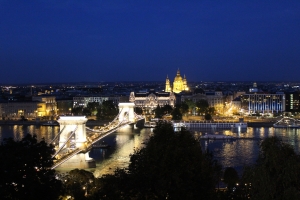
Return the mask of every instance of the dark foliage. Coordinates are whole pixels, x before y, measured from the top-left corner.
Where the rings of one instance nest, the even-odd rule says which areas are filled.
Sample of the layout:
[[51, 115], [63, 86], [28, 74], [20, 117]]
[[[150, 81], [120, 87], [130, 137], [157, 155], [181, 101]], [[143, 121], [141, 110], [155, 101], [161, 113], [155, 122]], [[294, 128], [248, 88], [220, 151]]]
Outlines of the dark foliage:
[[256, 165], [246, 168], [243, 179], [244, 183], [251, 186], [249, 190], [249, 194], [251, 195], [251, 199], [278, 200], [276, 199], [299, 199], [300, 193], [300, 162], [299, 155], [296, 154], [291, 146], [283, 142], [279, 138], [275, 137], [271, 137], [264, 140], [261, 144], [259, 157], [257, 161]]
[[53, 146], [47, 144], [44, 140], [37, 142], [36, 136], [32, 136], [28, 134], [20, 141], [14, 141], [12, 138], [4, 139], [0, 147], [0, 189], [1, 199], [57, 199], [61, 191], [61, 182], [55, 178], [55, 171], [50, 169], [53, 164], [52, 155], [54, 152]]
[[99, 180], [94, 177], [93, 173], [80, 169], [75, 169], [73, 170], [61, 177], [62, 182], [63, 180], [64, 186], [64, 196], [70, 196], [77, 200], [89, 199], [93, 199], [93, 198], [98, 191], [99, 187]]
[[175, 120], [182, 120], [182, 112], [181, 114], [180, 109], [181, 108], [178, 107], [174, 108], [174, 109], [171, 114], [172, 114], [172, 119]]
[[202, 152], [199, 142], [193, 138], [191, 134], [186, 130], [176, 133], [174, 132], [172, 124], [165, 122], [159, 122], [157, 126], [154, 130], [154, 135], [149, 140], [146, 147], [142, 149], [136, 149], [134, 153], [131, 157], [128, 169], [120, 169], [116, 171], [114, 175], [107, 175], [101, 179], [102, 187], [99, 198], [102, 199], [216, 199], [215, 187], [218, 181], [219, 173], [221, 169], [217, 162], [213, 160], [211, 154]]
[[96, 114], [97, 119], [104, 120], [112, 120], [117, 116], [118, 112], [119, 112], [117, 107], [113, 104], [113, 101], [109, 100], [107, 101], [103, 101], [100, 107], [98, 107], [97, 112], [97, 116]]
[[162, 117], [164, 114], [162, 109], [158, 104], [157, 106], [154, 110], [155, 116], [155, 118], [162, 118]]

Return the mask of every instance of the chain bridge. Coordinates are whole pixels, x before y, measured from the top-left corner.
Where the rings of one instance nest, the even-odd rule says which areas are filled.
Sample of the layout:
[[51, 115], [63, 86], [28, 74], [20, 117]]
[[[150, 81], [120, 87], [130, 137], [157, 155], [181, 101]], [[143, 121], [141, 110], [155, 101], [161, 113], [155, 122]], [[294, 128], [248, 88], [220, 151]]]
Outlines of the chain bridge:
[[143, 118], [142, 116], [138, 115], [134, 112], [135, 103], [119, 103], [119, 113], [109, 124], [98, 129], [91, 129], [86, 126], [87, 118], [84, 116], [61, 116], [58, 121], [60, 125], [60, 131], [51, 142], [55, 147], [56, 152], [53, 156], [54, 160], [54, 164], [51, 169], [58, 167], [63, 168], [88, 168], [95, 167], [95, 161], [89, 157], [89, 152], [92, 148], [93, 144], [97, 142], [108, 135], [127, 125], [135, 123]]

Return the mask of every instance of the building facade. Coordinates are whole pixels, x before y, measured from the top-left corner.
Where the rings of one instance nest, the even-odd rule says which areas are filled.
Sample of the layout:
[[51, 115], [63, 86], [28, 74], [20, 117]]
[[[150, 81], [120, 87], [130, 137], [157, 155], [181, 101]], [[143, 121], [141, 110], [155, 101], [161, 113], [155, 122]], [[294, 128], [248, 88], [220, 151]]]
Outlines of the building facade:
[[170, 92], [158, 92], [151, 91], [147, 92], [138, 92], [140, 93], [131, 92], [129, 98], [129, 102], [131, 102], [135, 103], [135, 106], [144, 109], [148, 109], [152, 110], [156, 108], [159, 104], [160, 107], [166, 106], [164, 105], [169, 105], [173, 107], [175, 106], [176, 100], [174, 93]]
[[1, 116], [3, 120], [18, 120], [22, 118], [22, 117], [32, 119], [37, 117], [41, 117], [46, 116], [47, 112], [46, 111], [46, 104], [42, 102], [11, 102], [7, 103], [0, 103], [0, 110]]
[[127, 97], [121, 96], [75, 96], [77, 97], [73, 97], [73, 108], [81, 106], [86, 107], [88, 103], [92, 102], [96, 102], [100, 104], [102, 104], [104, 100], [105, 101], [111, 100], [116, 106], [122, 101], [123, 103], [123, 98], [125, 102], [126, 100], [124, 99], [128, 99], [128, 95]]
[[284, 112], [285, 110], [285, 94], [283, 93], [270, 94], [262, 93], [249, 93], [251, 94], [247, 94], [241, 95], [241, 108], [250, 114], [253, 113], [275, 113]]
[[32, 101], [35, 101], [40, 102], [45, 104], [45, 109], [42, 111], [42, 109], [38, 109], [42, 112], [44, 113], [38, 116], [56, 116], [57, 114], [57, 108], [56, 97], [54, 96], [42, 95], [38, 95], [40, 96], [34, 96], [32, 97]]
[[289, 112], [300, 112], [300, 92], [298, 91], [294, 92], [287, 92], [285, 93], [286, 99], [286, 105], [285, 103], [286, 110], [284, 111]]

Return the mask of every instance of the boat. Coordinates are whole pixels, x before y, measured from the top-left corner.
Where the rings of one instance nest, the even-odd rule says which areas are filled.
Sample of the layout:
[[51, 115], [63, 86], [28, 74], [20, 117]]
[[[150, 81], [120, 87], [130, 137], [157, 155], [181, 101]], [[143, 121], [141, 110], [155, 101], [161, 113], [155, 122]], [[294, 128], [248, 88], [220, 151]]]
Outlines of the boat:
[[52, 121], [47, 121], [47, 122], [40, 124], [43, 126], [56, 126], [60, 124], [56, 121], [54, 121], [50, 120]]
[[98, 148], [105, 149], [110, 148], [110, 145], [104, 142], [104, 141], [101, 143], [97, 143], [93, 144], [92, 148], [93, 147], [94, 148]]
[[200, 139], [215, 140], [227, 140], [236, 139], [235, 137], [226, 135], [218, 134], [209, 134], [205, 133], [207, 134], [200, 136]]
[[150, 121], [152, 122], [145, 122], [144, 125], [145, 128], [152, 128], [156, 127], [157, 123], [156, 125], [156, 122]]

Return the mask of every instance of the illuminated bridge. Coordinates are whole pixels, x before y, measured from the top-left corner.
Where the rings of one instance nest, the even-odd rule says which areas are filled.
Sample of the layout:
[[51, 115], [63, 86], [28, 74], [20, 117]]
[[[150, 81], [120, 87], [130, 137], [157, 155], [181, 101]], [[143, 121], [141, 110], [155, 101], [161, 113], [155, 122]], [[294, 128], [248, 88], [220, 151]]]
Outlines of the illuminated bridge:
[[54, 160], [54, 164], [51, 169], [58, 167], [67, 168], [86, 168], [95, 167], [95, 163], [93, 159], [89, 157], [89, 152], [94, 144], [103, 138], [121, 128], [130, 124], [133, 124], [144, 118], [134, 113], [134, 103], [119, 103], [119, 109], [120, 111], [113, 121], [112, 121], [107, 125], [98, 129], [91, 129], [86, 126], [87, 118], [84, 116], [61, 116], [58, 121], [60, 125], [60, 131], [52, 141], [51, 143], [55, 145], [56, 152], [53, 156]]

